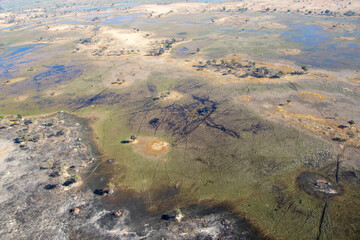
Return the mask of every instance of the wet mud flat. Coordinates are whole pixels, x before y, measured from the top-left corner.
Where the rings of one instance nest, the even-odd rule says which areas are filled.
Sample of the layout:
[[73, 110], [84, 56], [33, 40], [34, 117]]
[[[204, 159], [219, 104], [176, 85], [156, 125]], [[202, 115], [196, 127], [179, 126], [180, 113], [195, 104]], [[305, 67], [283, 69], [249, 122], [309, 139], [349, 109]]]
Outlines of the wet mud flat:
[[251, 226], [222, 207], [215, 208], [199, 205], [182, 209], [185, 216], [181, 222], [176, 221], [174, 211], [149, 213], [145, 207], [137, 208], [137, 203], [143, 204], [146, 200], [137, 196], [126, 195], [128, 201], [115, 204], [108, 204], [106, 199], [113, 196], [98, 196], [87, 184], [87, 179], [98, 162], [99, 153], [91, 141], [91, 133], [86, 121], [65, 113], [59, 113], [48, 116], [34, 117], [8, 117], [0, 120], [0, 170], [1, 188], [0, 207], [1, 211], [0, 224], [0, 239], [77, 239], [81, 238], [90, 239], [171, 239], [260, 239], [259, 235]]

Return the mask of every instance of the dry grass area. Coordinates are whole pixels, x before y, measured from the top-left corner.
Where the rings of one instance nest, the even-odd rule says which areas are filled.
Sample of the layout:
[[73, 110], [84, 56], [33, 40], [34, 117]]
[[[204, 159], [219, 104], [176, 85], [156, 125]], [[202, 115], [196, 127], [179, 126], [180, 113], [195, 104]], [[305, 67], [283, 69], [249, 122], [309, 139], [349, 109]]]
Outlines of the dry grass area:
[[299, 95], [303, 98], [310, 101], [320, 101], [329, 100], [336, 101], [336, 99], [334, 98], [330, 98], [327, 96], [319, 93], [311, 92], [300, 92]]
[[317, 117], [313, 115], [309, 114], [303, 114], [291, 112], [286, 110], [281, 106], [277, 106], [275, 111], [273, 112], [275, 117], [278, 117], [283, 120], [311, 131], [312, 132], [325, 137], [331, 140], [338, 142], [343, 145], [350, 146], [355, 148], [360, 149], [360, 136], [358, 128], [355, 126], [347, 125], [343, 125], [335, 121]]
[[278, 51], [280, 52], [279, 53], [282, 55], [297, 55], [301, 53], [301, 50], [297, 49], [282, 49]]
[[346, 78], [352, 82], [360, 84], [360, 76], [350, 76], [352, 77], [348, 77]]

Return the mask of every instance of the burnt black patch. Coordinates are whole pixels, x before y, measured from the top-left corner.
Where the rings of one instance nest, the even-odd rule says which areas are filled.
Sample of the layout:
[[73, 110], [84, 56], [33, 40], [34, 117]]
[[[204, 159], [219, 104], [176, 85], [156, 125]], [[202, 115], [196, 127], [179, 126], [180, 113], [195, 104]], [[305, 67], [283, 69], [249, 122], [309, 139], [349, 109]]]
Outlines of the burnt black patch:
[[301, 189], [308, 194], [321, 199], [328, 199], [337, 195], [341, 195], [343, 193], [343, 189], [341, 185], [334, 182], [328, 178], [320, 174], [311, 172], [307, 172], [300, 174], [296, 179], [296, 181], [300, 189]]

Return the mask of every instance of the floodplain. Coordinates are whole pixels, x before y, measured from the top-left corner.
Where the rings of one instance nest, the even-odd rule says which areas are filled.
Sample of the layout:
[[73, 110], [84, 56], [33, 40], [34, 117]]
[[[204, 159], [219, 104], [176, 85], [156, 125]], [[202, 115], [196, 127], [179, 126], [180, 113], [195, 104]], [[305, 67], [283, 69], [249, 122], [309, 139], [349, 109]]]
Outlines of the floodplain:
[[[81, 2], [62, 4], [52, 1], [43, 6], [32, 2], [15, 3], [5, 1], [0, 16], [0, 159], [7, 164], [11, 155], [20, 159], [32, 154], [51, 177], [42, 177], [38, 194], [60, 194], [63, 205], [57, 202], [58, 217], [65, 220], [58, 223], [68, 230], [60, 233], [51, 228], [46, 236], [66, 239], [162, 239], [302, 239], [357, 239], [360, 234], [358, 211], [360, 207], [360, 164], [359, 104], [360, 98], [360, 42], [359, 5], [356, 1], [349, 5], [339, 1], [310, 1], [307, 6], [301, 2], [290, 6], [275, 0], [269, 9], [260, 1], [201, 1], [193, 2], [163, 1], [103, 2], [93, 5]], [[84, 142], [84, 163], [73, 163], [77, 158], [72, 159], [68, 165], [58, 154], [41, 160], [41, 148], [31, 148], [55, 138], [66, 142], [56, 129], [50, 138], [47, 127], [60, 128], [65, 132], [78, 131], [78, 122], [88, 130], [80, 139], [71, 135], [69, 142], [79, 148], [76, 142]], [[26, 230], [33, 237], [44, 236], [34, 227], [23, 230], [21, 220], [11, 225], [2, 220], [0, 236], [9, 239], [23, 238]], [[0, 209], [15, 207], [5, 198], [0, 201]], [[2, 178], [15, 183], [23, 178], [13, 179], [4, 174], [9, 170], [4, 166]], [[35, 141], [30, 124], [35, 124], [40, 141]], [[77, 182], [80, 177], [82, 183], [69, 188], [63, 181]], [[69, 192], [78, 199], [69, 201], [65, 195]], [[62, 127], [62, 121], [69, 121], [72, 125]], [[65, 173], [76, 170], [77, 177]], [[53, 125], [46, 126], [49, 117]], [[12, 231], [20, 227], [23, 232]], [[42, 224], [37, 218], [33, 223]]]

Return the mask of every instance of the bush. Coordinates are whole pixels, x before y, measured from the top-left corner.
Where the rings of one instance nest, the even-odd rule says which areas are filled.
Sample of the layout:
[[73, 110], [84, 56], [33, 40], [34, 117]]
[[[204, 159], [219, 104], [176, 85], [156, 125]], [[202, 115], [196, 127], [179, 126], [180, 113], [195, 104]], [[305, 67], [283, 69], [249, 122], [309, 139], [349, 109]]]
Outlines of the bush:
[[4, 116], [0, 116], [0, 119], [4, 119], [6, 117]]
[[77, 182], [79, 180], [80, 176], [77, 174], [75, 174], [72, 179], [73, 179], [74, 182]]
[[310, 69], [305, 65], [304, 64], [301, 68], [303, 69], [301, 70], [307, 71]]

